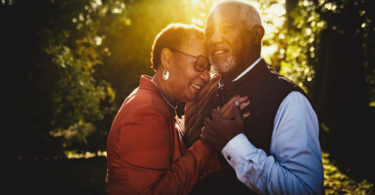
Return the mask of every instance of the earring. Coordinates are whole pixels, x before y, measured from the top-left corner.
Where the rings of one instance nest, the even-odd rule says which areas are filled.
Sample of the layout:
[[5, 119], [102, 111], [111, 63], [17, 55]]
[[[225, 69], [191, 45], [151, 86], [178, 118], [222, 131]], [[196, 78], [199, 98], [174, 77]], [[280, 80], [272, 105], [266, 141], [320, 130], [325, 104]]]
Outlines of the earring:
[[169, 67], [165, 67], [167, 68], [163, 71], [163, 78], [165, 81], [168, 80], [169, 76], [169, 69], [168, 71]]

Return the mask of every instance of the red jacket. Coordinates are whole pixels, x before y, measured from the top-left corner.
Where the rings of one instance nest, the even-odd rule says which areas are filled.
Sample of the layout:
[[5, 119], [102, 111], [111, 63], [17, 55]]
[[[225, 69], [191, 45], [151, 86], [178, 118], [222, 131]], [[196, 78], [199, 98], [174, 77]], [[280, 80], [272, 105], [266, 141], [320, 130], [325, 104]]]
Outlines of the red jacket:
[[196, 183], [200, 175], [210, 169], [212, 173], [221, 169], [217, 158], [217, 153], [206, 146], [199, 140], [191, 147], [187, 151], [179, 133], [179, 123], [175, 118], [175, 114], [169, 107], [164, 100], [159, 90], [154, 83], [150, 81], [151, 78], [147, 76], [142, 76], [141, 79], [140, 87], [132, 92], [122, 105], [113, 123], [108, 137], [107, 148], [108, 184], [108, 195], [121, 194], [188, 194]]

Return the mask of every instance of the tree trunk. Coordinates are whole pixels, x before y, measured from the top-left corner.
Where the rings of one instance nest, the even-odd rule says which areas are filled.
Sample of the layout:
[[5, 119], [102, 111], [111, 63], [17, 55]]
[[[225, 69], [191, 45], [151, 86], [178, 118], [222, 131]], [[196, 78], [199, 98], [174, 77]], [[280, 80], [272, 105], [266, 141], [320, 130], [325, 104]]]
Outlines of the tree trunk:
[[293, 26], [293, 22], [294, 20], [290, 15], [290, 14], [295, 8], [298, 4], [298, 0], [286, 0], [286, 5], [287, 25], [288, 30], [290, 33], [290, 30], [294, 30], [296, 28]]
[[321, 144], [323, 149], [328, 149], [331, 155], [337, 162], [340, 169], [355, 178], [372, 178], [367, 174], [370, 170], [374, 170], [369, 162], [371, 162], [370, 157], [367, 153], [367, 148], [373, 148], [370, 131], [375, 129], [372, 119], [373, 115], [369, 106], [368, 92], [365, 81], [364, 68], [364, 61], [362, 43], [362, 39], [353, 39], [354, 30], [348, 31], [344, 34], [340, 34], [336, 31], [331, 29], [326, 29], [321, 32], [318, 57], [318, 61], [314, 66], [315, 73], [314, 84], [311, 90], [312, 94], [312, 98], [316, 105], [319, 122], [325, 123], [329, 128], [329, 132], [320, 131]]
[[368, 109], [369, 103], [364, 73], [364, 66], [363, 51], [360, 40], [353, 40], [353, 38], [347, 35], [342, 35], [331, 29], [322, 30], [318, 57], [318, 61], [315, 65], [314, 69], [316, 73], [316, 76], [314, 80], [313, 97], [314, 102], [316, 103], [319, 115], [322, 119], [334, 117], [344, 118], [348, 117], [347, 113], [359, 112], [363, 112]]

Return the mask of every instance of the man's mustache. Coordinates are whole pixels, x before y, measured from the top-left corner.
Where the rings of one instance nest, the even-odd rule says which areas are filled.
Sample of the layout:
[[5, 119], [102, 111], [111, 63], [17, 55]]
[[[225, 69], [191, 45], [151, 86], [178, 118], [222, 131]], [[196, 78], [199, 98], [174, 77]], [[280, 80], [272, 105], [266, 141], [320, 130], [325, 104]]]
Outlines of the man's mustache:
[[228, 44], [224, 43], [216, 43], [218, 44], [213, 44], [211, 45], [209, 54], [211, 55], [215, 53], [214, 52], [218, 51], [222, 51], [231, 52], [232, 50], [230, 46]]

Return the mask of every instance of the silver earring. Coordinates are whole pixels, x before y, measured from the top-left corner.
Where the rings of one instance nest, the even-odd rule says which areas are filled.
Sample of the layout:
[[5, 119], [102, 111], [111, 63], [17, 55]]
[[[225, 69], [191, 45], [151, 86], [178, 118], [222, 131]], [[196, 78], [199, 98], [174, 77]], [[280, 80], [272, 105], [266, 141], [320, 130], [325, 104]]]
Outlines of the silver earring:
[[169, 76], [169, 69], [168, 71], [169, 67], [165, 67], [167, 68], [163, 71], [163, 78], [165, 81], [168, 80]]

